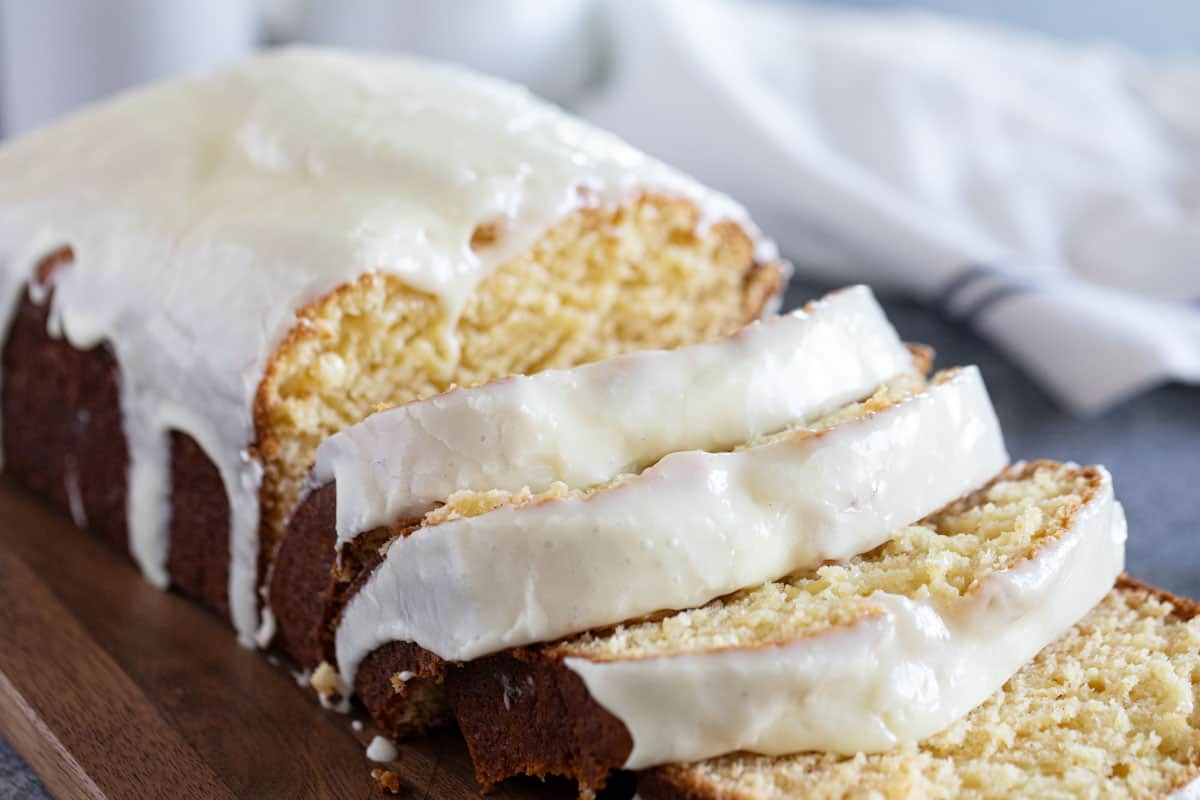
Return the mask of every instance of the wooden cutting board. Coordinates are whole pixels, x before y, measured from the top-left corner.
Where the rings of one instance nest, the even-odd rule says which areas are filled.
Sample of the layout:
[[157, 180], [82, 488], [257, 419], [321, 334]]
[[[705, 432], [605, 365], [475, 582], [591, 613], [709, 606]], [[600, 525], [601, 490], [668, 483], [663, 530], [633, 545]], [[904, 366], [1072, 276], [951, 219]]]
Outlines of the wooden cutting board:
[[[212, 614], [177, 595], [158, 591], [144, 582], [133, 566], [7, 480], [0, 479], [0, 732], [31, 765], [56, 798], [379, 798], [363, 748], [372, 736], [369, 724], [356, 733], [349, 717], [319, 708], [310, 691], [300, 691], [289, 667], [239, 647], [230, 629]], [[401, 777], [402, 797], [450, 800], [480, 797], [464, 745], [449, 731], [402, 747], [398, 761], [387, 766]], [[503, 800], [573, 797], [572, 790], [511, 781], [488, 796]]]

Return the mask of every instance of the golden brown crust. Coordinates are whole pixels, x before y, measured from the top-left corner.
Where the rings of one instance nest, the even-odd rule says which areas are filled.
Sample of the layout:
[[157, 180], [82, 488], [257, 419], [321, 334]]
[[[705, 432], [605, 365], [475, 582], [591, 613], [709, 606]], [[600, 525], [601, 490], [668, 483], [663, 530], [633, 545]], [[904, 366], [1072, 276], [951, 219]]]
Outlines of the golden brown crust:
[[486, 657], [449, 670], [446, 676], [447, 697], [471, 754], [478, 779], [485, 789], [507, 778], [522, 774], [538, 776], [559, 775], [577, 780], [583, 792], [601, 790], [611, 771], [623, 765], [632, 749], [632, 738], [623, 724], [591, 698], [581, 678], [558, 662], [521, 649]]
[[229, 618], [230, 509], [219, 470], [196, 441], [186, 434], [174, 430], [170, 435], [171, 449], [170, 477], [171, 495], [171, 516], [168, 535], [167, 571], [173, 584], [190, 596], [201, 601], [225, 618]]
[[313, 669], [325, 659], [320, 622], [332, 598], [336, 582], [333, 577], [336, 548], [336, 492], [333, 484], [312, 491], [298, 508], [289, 527], [285, 546], [279, 546], [268, 588], [269, 601], [276, 621], [276, 637], [274, 643], [304, 668]]
[[[272, 412], [285, 354], [307, 341], [330, 336], [329, 330], [318, 323], [328, 310], [340, 307], [344, 299], [362, 287], [378, 280], [393, 280], [392, 276], [367, 273], [315, 300], [297, 313], [297, 321], [268, 361], [253, 402], [255, 441], [252, 451], [263, 467], [263, 478], [260, 490], [260, 530], [259, 581], [264, 582], [279, 541], [285, 536], [285, 526], [294, 502], [283, 485], [295, 482], [295, 476], [286, 477], [283, 463], [283, 444], [273, 429]], [[718, 251], [732, 263], [744, 264], [741, 286], [741, 323], [759, 318], [781, 295], [790, 271], [783, 262], [759, 263], [755, 261], [754, 243], [749, 234], [733, 221], [724, 220], [714, 224], [708, 229], [718, 244]], [[688, 242], [700, 240], [694, 229], [700, 222], [699, 210], [687, 199], [650, 193], [639, 196], [617, 209], [596, 206], [580, 208], [574, 215], [574, 224], [581, 230], [603, 232], [611, 217], [628, 213], [643, 203], [654, 203], [662, 215], [678, 211], [690, 220], [691, 229], [672, 231], [672, 240], [687, 236]], [[410, 291], [414, 303], [423, 298], [422, 307], [434, 308], [438, 304], [432, 296]], [[481, 244], [494, 231], [483, 225], [479, 232]], [[532, 364], [522, 371], [536, 371], [542, 365]], [[486, 278], [479, 291], [486, 291]]]
[[[1086, 483], [1086, 489], [1079, 495], [1062, 504], [1056, 513], [1057, 531], [1053, 536], [1044, 537], [1024, 556], [1023, 561], [1034, 560], [1044, 549], [1054, 546], [1070, 528], [1074, 516], [1084, 506], [1093, 500], [1103, 484], [1102, 469], [1096, 465], [1072, 468]], [[1058, 462], [1042, 459], [1012, 465], [1003, 472], [998, 480], [1017, 481], [1028, 479], [1040, 470], [1059, 470], [1064, 466]], [[990, 483], [963, 500], [956, 501], [956, 504], [970, 505], [978, 498], [982, 497], [991, 484]], [[981, 590], [981, 584], [976, 584], [968, 588], [968, 593]]]
[[729, 793], [723, 789], [701, 781], [695, 773], [683, 765], [668, 765], [639, 773], [637, 780], [637, 794], [643, 800], [754, 800], [742, 792]]
[[[355, 676], [355, 693], [381, 730], [390, 738], [397, 739], [435, 727], [442, 727], [451, 724], [441, 688], [448, 665], [429, 651], [409, 642], [392, 642], [375, 649], [364, 659]], [[436, 697], [437, 708], [429, 707], [431, 697]]]
[[[126, 517], [128, 454], [120, 403], [118, 364], [109, 346], [103, 343], [87, 350], [75, 349], [67, 340], [49, 335], [48, 326], [54, 273], [73, 264], [71, 250], [63, 247], [40, 261], [35, 272], [36, 286], [46, 292], [38, 301], [28, 292], [22, 294], [3, 344], [4, 387], [2, 412], [6, 471], [63, 510], [119, 551], [128, 555], [128, 534]], [[170, 432], [170, 536], [166, 567], [173, 585], [226, 617], [228, 613], [228, 501], [217, 469], [196, 441], [182, 432]]]
[[[1132, 578], [1126, 574], [1122, 574], [1117, 581], [1115, 590], [1135, 594], [1141, 597], [1155, 599], [1170, 606], [1172, 610], [1169, 617], [1181, 622], [1187, 622], [1200, 615], [1200, 602], [1181, 597], [1162, 589]], [[1168, 797], [1175, 792], [1180, 791], [1193, 782], [1200, 780], [1200, 756], [1191, 764], [1192, 772], [1174, 784], [1164, 797]]]
[[923, 374], [927, 375], [932, 371], [936, 356], [936, 352], [933, 347], [925, 344], [908, 342], [906, 346], [912, 356], [914, 369]]
[[1115, 588], [1120, 591], [1134, 593], [1153, 598], [1172, 606], [1172, 617], [1181, 621], [1188, 621], [1200, 615], [1200, 602], [1195, 601], [1175, 595], [1165, 590], [1135, 579], [1126, 574], [1122, 574], [1117, 580]]
[[68, 341], [48, 334], [55, 273], [71, 268], [74, 256], [69, 248], [62, 248], [45, 257], [35, 269], [35, 291], [22, 292], [3, 338], [3, 469], [66, 513], [86, 520], [88, 528], [122, 553], [128, 553], [125, 510], [127, 451], [120, 415], [119, 383], [115, 358], [110, 347], [103, 343], [86, 350], [75, 349]]
[[789, 275], [782, 262], [762, 262], [752, 261], [744, 276], [743, 311], [744, 321], [748, 322], [760, 318], [769, 312], [782, 297]]
[[[263, 478], [259, 489], [260, 517], [259, 529], [260, 539], [258, 579], [261, 586], [264, 582], [289, 516], [294, 510], [295, 498], [284, 496], [278, 488], [282, 480], [280, 459], [281, 448], [274, 435], [270, 419], [271, 411], [270, 390], [281, 369], [281, 355], [308, 337], [328, 337], [328, 333], [312, 322], [323, 315], [326, 309], [340, 305], [344, 297], [355, 292], [356, 288], [380, 279], [378, 273], [366, 273], [316, 299], [296, 313], [297, 320], [269, 360], [256, 390], [252, 408], [255, 436], [255, 441], [250, 451], [263, 468]], [[431, 304], [436, 301], [431, 296], [426, 296]], [[417, 296], [422, 293], [412, 290]]]

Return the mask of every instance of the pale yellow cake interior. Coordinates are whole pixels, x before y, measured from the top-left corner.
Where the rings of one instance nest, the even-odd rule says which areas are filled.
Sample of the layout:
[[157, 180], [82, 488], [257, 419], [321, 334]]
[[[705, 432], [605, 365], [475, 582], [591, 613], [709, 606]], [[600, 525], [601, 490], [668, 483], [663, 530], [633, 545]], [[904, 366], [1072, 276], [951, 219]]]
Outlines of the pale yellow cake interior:
[[1173, 615], [1173, 605], [1139, 589], [1118, 587], [1082, 621], [1009, 680], [1003, 688], [966, 717], [920, 745], [885, 754], [842, 757], [829, 754], [803, 754], [780, 759], [738, 754], [690, 766], [665, 767], [664, 774], [674, 785], [695, 788], [694, 796], [739, 800], [863, 798], [890, 800], [925, 798], [966, 798], [973, 800], [1012, 798], [1165, 798], [1200, 774], [1200, 621]]
[[[304, 310], [292, 336], [278, 351], [259, 390], [256, 411], [259, 459], [264, 463], [264, 537], [274, 539], [322, 439], [362, 419], [382, 404], [396, 404], [436, 394], [456, 385], [472, 386], [505, 375], [572, 366], [639, 349], [676, 347], [726, 335], [757, 316], [782, 282], [778, 266], [756, 266], [752, 241], [734, 224], [701, 225], [696, 208], [688, 202], [648, 196], [616, 209], [588, 208], [571, 215], [543, 236], [530, 250], [503, 265], [474, 291], [457, 321], [448, 319], [436, 299], [409, 288], [393, 275], [367, 275]], [[503, 231], [484, 227], [477, 232], [475, 249], [493, 246]]]
[[672, 613], [660, 619], [624, 625], [603, 633], [588, 633], [554, 646], [554, 652], [600, 659], [645, 657], [734, 646], [753, 646], [785, 641], [833, 626], [851, 623], [872, 610], [871, 594], [880, 591], [939, 604], [956, 599], [988, 575], [1024, 559], [1041, 544], [1058, 536], [1093, 488], [1097, 475], [1090, 469], [1059, 465], [1043, 465], [1024, 469], [997, 480], [977, 494], [961, 500], [916, 525], [898, 530], [886, 544], [844, 563], [826, 565], [790, 578], [736, 593], [697, 609]]

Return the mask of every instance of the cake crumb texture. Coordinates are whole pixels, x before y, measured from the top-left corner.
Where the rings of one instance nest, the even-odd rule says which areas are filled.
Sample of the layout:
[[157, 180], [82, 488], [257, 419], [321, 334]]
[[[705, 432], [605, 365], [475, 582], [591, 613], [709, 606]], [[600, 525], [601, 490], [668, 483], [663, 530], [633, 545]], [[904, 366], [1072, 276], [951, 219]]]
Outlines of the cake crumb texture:
[[376, 786], [379, 790], [388, 794], [396, 795], [400, 794], [401, 786], [399, 777], [394, 771], [378, 768], [372, 768], [370, 774]]
[[[518, 508], [565, 498], [585, 500], [618, 487], [638, 477], [642, 473], [622, 473], [594, 486], [572, 487], [560, 481], [553, 482], [546, 490], [534, 493], [527, 486], [519, 491], [493, 490], [482, 491], [462, 490], [451, 494], [442, 505], [426, 514], [421, 525], [430, 526], [458, 519], [479, 516], [502, 507]], [[915, 371], [881, 386], [865, 399], [846, 404], [807, 423], [791, 425], [782, 430], [764, 434], [733, 448], [733, 452], [742, 452], [755, 448], [769, 446], [783, 440], [813, 436], [843, 423], [863, 418], [896, 405], [920, 392], [927, 385], [924, 376]]]
[[1185, 608], [1147, 590], [1125, 584], [1112, 592], [1081, 622], [1045, 649], [990, 699], [948, 729], [916, 746], [884, 754], [844, 756], [810, 753], [776, 759], [740, 754], [690, 765], [664, 767], [644, 775], [643, 796], [650, 800], [685, 797], [730, 800], [805, 798], [1165, 798], [1200, 773], [1200, 619], [1190, 604]]
[[623, 659], [667, 655], [731, 647], [767, 645], [812, 634], [831, 627], [847, 625], [872, 612], [871, 594], [885, 592], [939, 605], [952, 603], [989, 575], [1019, 563], [1039, 547], [1061, 535], [1080, 506], [1086, 502], [1100, 476], [1092, 469], [1044, 462], [1010, 471], [977, 493], [962, 498], [918, 524], [901, 529], [886, 544], [844, 563], [828, 564], [783, 580], [738, 592], [697, 609], [670, 614], [660, 619], [624, 625], [603, 633], [587, 633], [555, 646], [552, 652], [562, 655]]
[[336, 669], [329, 662], [321, 662], [311, 675], [309, 682], [312, 688], [320, 694], [326, 696], [337, 695], [340, 686]]
[[[429, 397], [455, 386], [473, 386], [503, 376], [579, 365], [644, 348], [670, 348], [716, 339], [757, 318], [784, 281], [780, 267], [757, 265], [751, 238], [732, 221], [701, 226], [700, 211], [689, 201], [646, 195], [615, 208], [583, 208], [548, 231], [532, 248], [505, 263], [471, 293], [459, 317], [451, 319], [434, 297], [414, 290], [393, 274], [367, 274], [301, 310], [296, 327], [276, 353], [259, 388], [255, 408], [257, 452], [264, 466], [263, 503], [265, 553], [280, 534], [320, 441], [383, 407]], [[483, 236], [476, 247], [492, 244]]]

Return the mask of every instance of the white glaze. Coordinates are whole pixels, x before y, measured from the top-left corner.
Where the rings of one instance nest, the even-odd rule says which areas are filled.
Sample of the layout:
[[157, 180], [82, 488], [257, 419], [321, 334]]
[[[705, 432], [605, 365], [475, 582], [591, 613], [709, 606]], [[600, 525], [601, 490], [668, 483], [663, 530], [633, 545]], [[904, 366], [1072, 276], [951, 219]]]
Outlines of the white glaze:
[[366, 750], [366, 755], [369, 760], [377, 762], [390, 762], [396, 760], [399, 754], [396, 746], [390, 739], [377, 735], [373, 737]]
[[550, 370], [533, 376], [508, 378], [479, 387], [459, 390], [378, 413], [323, 442], [313, 475], [316, 485], [336, 480], [338, 546], [363, 531], [401, 519], [418, 518], [456, 490], [544, 490], [557, 480], [577, 489], [600, 484], [622, 473], [639, 471], [668, 453], [686, 449], [720, 450], [816, 416], [869, 394], [876, 386], [912, 369], [912, 358], [867, 287], [853, 287], [821, 299], [809, 309], [755, 323], [731, 338], [671, 351], [643, 351], [569, 370]]
[[449, 661], [467, 660], [503, 649], [615, 623], [658, 610], [694, 607], [720, 595], [832, 559], [847, 558], [881, 544], [892, 530], [914, 521], [993, 477], [1008, 462], [999, 427], [977, 369], [966, 368], [919, 394], [875, 414], [847, 421], [813, 437], [792, 437], [732, 453], [675, 452], [630, 481], [583, 499], [573, 497], [521, 507], [505, 507], [477, 516], [426, 527], [391, 543], [384, 561], [346, 606], [335, 638], [342, 681], [350, 686], [359, 662], [373, 649], [389, 641], [412, 641]]
[[[131, 552], [149, 579], [164, 586], [168, 505], [168, 432], [175, 428], [192, 435], [217, 466], [231, 502], [230, 608], [235, 626], [247, 643], [258, 625], [256, 583], [259, 465], [245, 451], [253, 439], [251, 403], [269, 356], [295, 322], [294, 311], [358, 275], [376, 270], [393, 273], [442, 301], [449, 324], [481, 277], [530, 244], [552, 223], [583, 203], [615, 204], [644, 189], [693, 199], [708, 222], [732, 217], [755, 235], [740, 207], [512, 85], [411, 59], [358, 56], [291, 48], [259, 57], [207, 77], [174, 81], [121, 96], [0, 148], [0, 332], [7, 331], [19, 294], [40, 258], [64, 244], [73, 248], [76, 263], [56, 276], [50, 330], [79, 348], [110, 342], [121, 370], [121, 402], [130, 454], [128, 514]], [[476, 226], [499, 221], [504, 227], [499, 243], [476, 253], [469, 244]]]
[[782, 645], [604, 662], [571, 656], [564, 663], [584, 680], [590, 695], [628, 727], [635, 745], [624, 767], [634, 770], [668, 762], [697, 760], [739, 750], [775, 755], [812, 750], [842, 753], [877, 752], [933, 735], [983, 702], [1033, 656], [1078, 621], [1110, 590], [1123, 566], [1126, 523], [1106, 472], [1102, 489], [1078, 514], [1065, 535], [1014, 567], [991, 574], [957, 602], [942, 604], [879, 592], [871, 598], [882, 612], [852, 625], [819, 632]]

